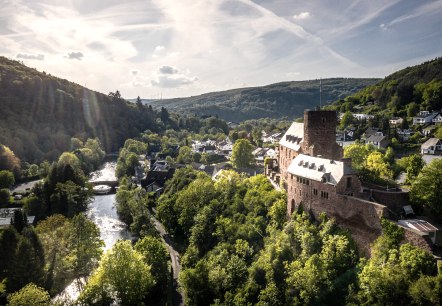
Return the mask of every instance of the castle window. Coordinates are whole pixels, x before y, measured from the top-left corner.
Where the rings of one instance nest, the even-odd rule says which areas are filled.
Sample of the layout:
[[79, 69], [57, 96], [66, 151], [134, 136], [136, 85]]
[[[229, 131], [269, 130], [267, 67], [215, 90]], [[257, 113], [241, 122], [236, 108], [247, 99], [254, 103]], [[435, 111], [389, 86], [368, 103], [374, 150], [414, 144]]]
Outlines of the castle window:
[[313, 189], [314, 196], [315, 194], [317, 197], [318, 193], [318, 190], [317, 189]]
[[306, 184], [309, 185], [309, 180], [306, 180]]

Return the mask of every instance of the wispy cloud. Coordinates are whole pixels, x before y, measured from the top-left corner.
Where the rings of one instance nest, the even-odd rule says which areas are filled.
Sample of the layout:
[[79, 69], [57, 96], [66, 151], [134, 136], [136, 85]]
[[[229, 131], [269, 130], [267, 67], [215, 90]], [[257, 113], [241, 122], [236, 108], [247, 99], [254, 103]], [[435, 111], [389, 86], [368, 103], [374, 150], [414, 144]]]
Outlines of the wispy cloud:
[[22, 59], [35, 60], [40, 60], [40, 61], [44, 60], [45, 56], [42, 54], [34, 54], [18, 53], [16, 56], [16, 58]]
[[310, 18], [311, 14], [310, 12], [302, 12], [298, 14], [294, 14], [293, 19], [298, 20], [302, 20]]
[[[118, 90], [125, 96], [149, 95], [152, 91], [161, 90], [163, 96], [181, 96], [247, 85], [262, 85], [278, 81], [333, 76], [381, 76], [387, 67], [396, 67], [396, 63], [411, 63], [423, 57], [423, 51], [416, 55], [381, 64], [361, 56], [371, 50], [361, 40], [371, 32], [370, 40], [376, 41], [376, 51], [393, 58], [407, 48], [407, 42], [391, 44], [392, 31], [381, 31], [394, 27], [394, 35], [416, 35], [416, 39], [425, 40], [428, 56], [442, 52], [440, 44], [418, 33], [432, 33], [437, 36], [442, 0], [417, 2], [405, 7], [397, 0], [387, 1], [342, 0], [332, 5], [326, 0], [311, 1], [205, 0], [126, 0], [79, 1], [39, 0], [32, 1], [16, 0], [5, 0], [0, 11], [0, 54], [32, 62], [32, 66], [103, 92]], [[403, 28], [412, 19], [422, 31]], [[416, 50], [420, 45], [410, 45], [408, 49]], [[78, 60], [69, 62], [66, 58]]]

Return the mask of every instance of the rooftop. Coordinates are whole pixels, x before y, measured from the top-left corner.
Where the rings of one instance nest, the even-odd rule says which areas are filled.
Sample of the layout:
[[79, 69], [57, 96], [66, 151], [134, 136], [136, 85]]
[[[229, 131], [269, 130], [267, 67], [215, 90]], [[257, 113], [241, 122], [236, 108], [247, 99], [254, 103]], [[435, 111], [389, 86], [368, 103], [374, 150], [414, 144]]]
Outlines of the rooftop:
[[300, 145], [299, 145], [303, 138], [304, 134], [304, 125], [305, 124], [301, 123], [294, 122], [286, 132], [279, 142], [280, 145], [287, 147], [293, 150], [297, 151], [300, 149]]
[[292, 161], [288, 169], [288, 173], [317, 181], [323, 181], [334, 185], [338, 184], [344, 175], [354, 174], [354, 170], [348, 164], [341, 161], [337, 161], [316, 157], [300, 154]]

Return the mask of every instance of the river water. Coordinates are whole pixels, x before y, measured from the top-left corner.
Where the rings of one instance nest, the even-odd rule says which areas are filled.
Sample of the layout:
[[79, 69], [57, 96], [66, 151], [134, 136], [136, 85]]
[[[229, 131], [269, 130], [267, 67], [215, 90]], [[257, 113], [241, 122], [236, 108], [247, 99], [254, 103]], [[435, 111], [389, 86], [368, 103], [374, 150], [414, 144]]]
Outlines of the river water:
[[[87, 215], [99, 228], [101, 237], [105, 244], [104, 251], [110, 249], [118, 240], [131, 239], [131, 234], [124, 223], [118, 219], [116, 208], [116, 199], [115, 194], [108, 194], [106, 195], [95, 195], [89, 207]], [[107, 162], [99, 169], [91, 174], [91, 181], [112, 181], [116, 180], [115, 174], [116, 162]], [[77, 287], [76, 281], [74, 281], [61, 293], [54, 298], [56, 300], [63, 300], [67, 299], [72, 301], [77, 299], [80, 293]]]

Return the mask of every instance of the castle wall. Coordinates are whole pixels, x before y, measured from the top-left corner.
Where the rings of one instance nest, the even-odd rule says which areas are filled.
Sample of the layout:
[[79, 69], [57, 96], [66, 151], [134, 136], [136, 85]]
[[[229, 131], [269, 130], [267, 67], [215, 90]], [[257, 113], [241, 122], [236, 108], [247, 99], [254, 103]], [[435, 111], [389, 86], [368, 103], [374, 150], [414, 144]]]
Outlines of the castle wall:
[[299, 153], [294, 150], [291, 149], [280, 145], [279, 148], [279, 158], [278, 162], [280, 171], [281, 174], [283, 179], [287, 182], [288, 178], [287, 177], [288, 173], [287, 170], [290, 165], [292, 161]]
[[381, 203], [381, 204], [386, 206], [394, 212], [398, 214], [402, 211], [402, 207], [406, 205], [409, 205], [409, 196], [408, 192], [402, 192], [400, 191], [396, 192], [376, 190], [371, 190], [371, 195], [376, 202]]
[[311, 180], [307, 183], [305, 179], [303, 180], [289, 174], [288, 189], [288, 214], [291, 215], [300, 205], [306, 211], [311, 213], [317, 220], [323, 211], [330, 218], [334, 218], [337, 224], [350, 231], [362, 254], [369, 255], [370, 246], [381, 233], [380, 218], [388, 215], [387, 207], [376, 203], [367, 201], [350, 195], [351, 194], [357, 195], [360, 185], [359, 180], [355, 179], [355, 184], [347, 188], [345, 176], [337, 186], [329, 184]]

